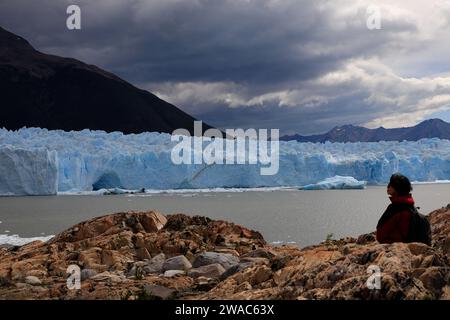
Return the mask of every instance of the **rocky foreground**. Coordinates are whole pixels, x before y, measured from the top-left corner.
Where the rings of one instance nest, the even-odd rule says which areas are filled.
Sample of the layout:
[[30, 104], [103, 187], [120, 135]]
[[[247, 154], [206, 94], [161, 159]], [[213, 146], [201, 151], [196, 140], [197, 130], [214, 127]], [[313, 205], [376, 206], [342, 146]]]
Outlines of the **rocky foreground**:
[[[47, 243], [37, 241], [21, 247], [0, 247], [0, 299], [250, 299], [450, 299], [450, 204], [446, 207], [432, 212], [429, 216], [433, 231], [433, 247], [417, 243], [384, 245], [376, 242], [373, 234], [363, 235], [356, 239], [329, 240], [321, 244], [302, 249], [290, 246], [272, 247], [267, 244], [260, 233], [226, 221], [214, 221], [204, 217], [191, 217], [180, 214], [164, 216], [156, 212], [135, 212], [119, 213], [97, 218], [78, 224], [56, 236]], [[81, 270], [81, 290], [69, 290], [67, 286], [67, 269], [68, 265], [78, 265]], [[368, 271], [370, 265], [377, 265], [381, 271], [381, 290], [369, 289], [366, 282], [370, 275]]]

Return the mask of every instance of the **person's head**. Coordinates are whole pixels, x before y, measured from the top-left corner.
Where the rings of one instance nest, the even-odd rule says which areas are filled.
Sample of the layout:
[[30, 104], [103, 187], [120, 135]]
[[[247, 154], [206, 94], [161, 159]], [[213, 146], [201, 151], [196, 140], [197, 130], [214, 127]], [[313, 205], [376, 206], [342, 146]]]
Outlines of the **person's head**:
[[391, 176], [390, 181], [387, 188], [387, 192], [389, 196], [407, 196], [411, 193], [412, 189], [412, 187], [411, 183], [407, 177], [401, 174], [397, 173]]

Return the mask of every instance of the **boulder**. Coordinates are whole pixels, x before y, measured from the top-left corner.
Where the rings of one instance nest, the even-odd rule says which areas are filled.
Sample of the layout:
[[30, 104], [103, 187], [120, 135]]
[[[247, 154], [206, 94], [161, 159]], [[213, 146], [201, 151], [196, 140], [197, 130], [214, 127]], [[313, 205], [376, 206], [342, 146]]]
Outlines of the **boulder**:
[[239, 258], [231, 254], [212, 252], [205, 252], [201, 254], [195, 259], [193, 264], [194, 268], [197, 268], [205, 265], [214, 264], [220, 264], [226, 270], [239, 263]]
[[192, 266], [188, 259], [184, 256], [183, 255], [179, 255], [168, 259], [163, 263], [162, 270], [164, 272], [168, 270], [181, 270], [185, 271], [190, 269]]
[[80, 275], [81, 281], [83, 281], [91, 278], [96, 275], [97, 275], [97, 271], [93, 269], [82, 269]]
[[164, 253], [162, 253], [157, 255], [150, 260], [148, 261], [146, 265], [144, 265], [143, 270], [148, 274], [157, 273], [157, 274], [161, 273], [163, 269], [163, 265], [166, 260], [166, 257]]
[[236, 273], [241, 271], [252, 266], [253, 263], [251, 262], [244, 262], [233, 266], [228, 269], [220, 276], [220, 280], [222, 281], [235, 274]]
[[143, 227], [146, 232], [156, 232], [163, 228], [167, 221], [167, 220], [164, 216], [157, 212], [152, 211], [145, 214], [139, 216], [139, 221], [140, 223]]
[[174, 277], [180, 275], [185, 275], [186, 273], [185, 271], [181, 270], [168, 270], [164, 272], [163, 276], [167, 278], [169, 278]]
[[164, 216], [157, 212], [152, 211], [148, 212], [125, 212], [113, 214], [95, 218], [78, 224], [52, 238], [49, 243], [66, 242], [74, 242], [96, 237], [120, 233], [121, 231], [128, 230], [134, 233], [145, 232], [156, 232], [164, 227], [167, 220]]
[[241, 254], [241, 258], [265, 258], [270, 260], [271, 259], [275, 256], [275, 254], [268, 250], [263, 248], [258, 248], [242, 255]]
[[218, 247], [220, 248], [215, 248], [215, 250], [213, 251], [220, 253], [226, 253], [231, 254], [238, 257], [240, 256], [239, 251], [238, 253], [235, 249], [229, 248], [222, 248]]
[[423, 284], [425, 288], [432, 292], [436, 297], [440, 296], [442, 292], [443, 287], [447, 284], [446, 283], [442, 270], [438, 267], [431, 267], [427, 269], [420, 275], [420, 277], [419, 278]]
[[356, 241], [357, 244], [363, 245], [371, 243], [376, 242], [376, 236], [374, 233], [370, 233], [368, 234], [364, 234], [359, 236]]
[[252, 287], [257, 285], [268, 280], [272, 277], [272, 270], [268, 267], [263, 265], [261, 266], [257, 266], [247, 269], [232, 276], [236, 281], [236, 283], [240, 284], [244, 282], [248, 282]]
[[215, 278], [210, 278], [199, 276], [201, 277], [196, 278], [195, 281], [195, 285], [194, 289], [197, 291], [208, 291], [215, 287], [219, 282], [219, 280]]
[[150, 285], [146, 284], [148, 285], [144, 285], [143, 292], [146, 299], [157, 300], [164, 300], [173, 299], [175, 295], [176, 291], [176, 290], [168, 288], [163, 286], [157, 285]]
[[222, 266], [222, 265], [215, 263], [217, 264], [212, 264], [203, 266], [196, 268], [191, 269], [188, 273], [188, 276], [194, 278], [202, 277], [209, 278], [214, 278], [219, 279], [221, 275], [225, 272], [225, 270]]
[[40, 279], [38, 277], [34, 276], [27, 276], [25, 279], [25, 283], [32, 285], [41, 285], [42, 283]]
[[429, 255], [431, 252], [432, 254], [432, 248], [429, 246], [425, 244], [421, 243], [408, 243], [408, 247], [410, 251], [413, 255]]
[[255, 264], [264, 264], [269, 265], [270, 263], [269, 259], [261, 257], [244, 257], [240, 259], [240, 262], [249, 262]]
[[127, 281], [126, 277], [124, 275], [111, 273], [111, 272], [106, 271], [104, 272], [103, 272], [91, 277], [90, 279], [94, 281], [102, 282], [119, 283]]
[[251, 285], [253, 286], [259, 284], [268, 280], [272, 277], [272, 271], [269, 267], [262, 265], [264, 266], [259, 266], [253, 273], [251, 278], [248, 280]]

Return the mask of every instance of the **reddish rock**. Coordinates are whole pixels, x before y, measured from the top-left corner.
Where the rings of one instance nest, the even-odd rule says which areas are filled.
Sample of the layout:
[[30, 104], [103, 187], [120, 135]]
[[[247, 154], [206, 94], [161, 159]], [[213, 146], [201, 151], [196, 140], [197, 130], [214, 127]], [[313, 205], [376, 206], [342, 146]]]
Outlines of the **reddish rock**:
[[141, 232], [156, 232], [162, 228], [163, 228], [167, 220], [164, 216], [157, 212], [152, 211], [148, 212], [129, 212], [117, 213], [95, 218], [78, 224], [54, 237], [49, 243], [74, 242], [94, 238], [100, 236], [107, 236], [119, 233], [126, 230], [130, 230], [134, 233]]
[[[331, 241], [302, 249], [292, 246], [270, 247], [259, 233], [235, 224], [197, 216], [193, 217], [179, 214], [164, 217], [156, 212], [125, 212], [101, 217], [80, 223], [59, 234], [47, 243], [36, 241], [21, 247], [0, 247], [0, 299], [179, 299], [431, 299], [450, 299], [450, 261], [448, 256], [450, 248], [450, 206], [432, 212], [429, 216], [433, 234], [433, 243], [431, 247], [418, 243], [408, 243], [380, 244], [374, 241], [373, 234]], [[78, 265], [83, 271], [81, 290], [68, 290], [66, 282], [66, 270], [69, 265]], [[181, 272], [163, 268], [164, 262], [174, 257], [182, 260], [182, 269], [189, 269], [190, 262], [198, 262], [199, 269], [193, 269]], [[375, 265], [380, 272], [380, 289], [370, 289], [366, 283]], [[225, 257], [231, 261], [226, 272], [221, 265], [210, 265], [218, 261], [203, 259], [207, 257]], [[164, 270], [168, 270], [168, 278], [160, 274]]]

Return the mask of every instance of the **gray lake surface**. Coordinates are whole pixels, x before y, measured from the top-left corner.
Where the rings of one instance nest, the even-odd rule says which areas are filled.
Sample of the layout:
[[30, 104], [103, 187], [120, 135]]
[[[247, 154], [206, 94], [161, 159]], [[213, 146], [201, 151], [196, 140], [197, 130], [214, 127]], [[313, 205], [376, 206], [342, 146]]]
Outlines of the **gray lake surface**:
[[[364, 190], [338, 190], [308, 191], [288, 190], [272, 191], [177, 193], [139, 195], [84, 196], [0, 197], [0, 236], [39, 237], [56, 234], [79, 222], [98, 216], [116, 212], [131, 210], [143, 211], [148, 210], [157, 210], [164, 214], [181, 213], [207, 216], [213, 219], [221, 219], [237, 223], [261, 232], [268, 242], [276, 244], [295, 244], [302, 247], [323, 241], [331, 232], [337, 238], [348, 236], [355, 236], [373, 231], [379, 218], [389, 202], [385, 187], [371, 186]], [[422, 213], [426, 214], [450, 203], [450, 184], [426, 184], [414, 186], [413, 196]]]

